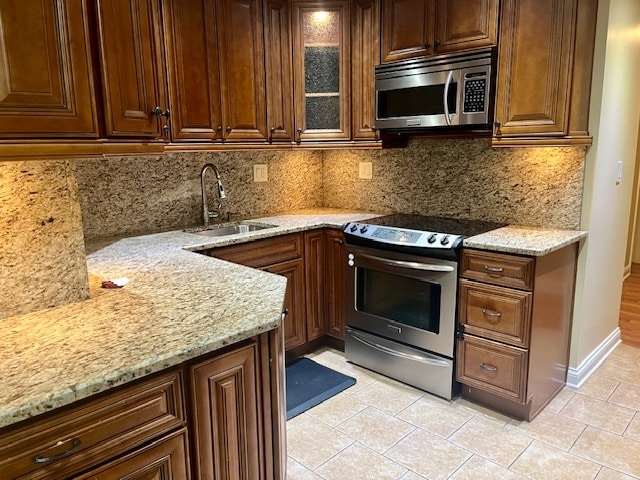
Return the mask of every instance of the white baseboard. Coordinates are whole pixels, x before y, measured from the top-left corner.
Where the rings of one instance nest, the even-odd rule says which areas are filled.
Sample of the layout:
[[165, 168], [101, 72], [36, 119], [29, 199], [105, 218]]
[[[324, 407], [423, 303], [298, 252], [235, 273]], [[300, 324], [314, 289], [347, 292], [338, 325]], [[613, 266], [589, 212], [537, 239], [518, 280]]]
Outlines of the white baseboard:
[[616, 328], [597, 348], [593, 350], [581, 364], [576, 368], [569, 367], [567, 377], [567, 385], [576, 388], [580, 387], [604, 361], [621, 342], [621, 333], [619, 327]]

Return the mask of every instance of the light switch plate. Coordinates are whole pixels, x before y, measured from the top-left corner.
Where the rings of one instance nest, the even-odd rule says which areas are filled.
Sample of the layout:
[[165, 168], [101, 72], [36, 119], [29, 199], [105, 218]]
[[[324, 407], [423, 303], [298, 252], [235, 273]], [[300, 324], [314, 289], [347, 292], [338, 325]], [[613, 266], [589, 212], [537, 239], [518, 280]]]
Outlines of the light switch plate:
[[255, 164], [253, 165], [254, 173], [254, 182], [267, 182], [268, 180], [268, 171], [267, 164]]
[[359, 178], [362, 179], [372, 179], [372, 162], [360, 162], [359, 165]]

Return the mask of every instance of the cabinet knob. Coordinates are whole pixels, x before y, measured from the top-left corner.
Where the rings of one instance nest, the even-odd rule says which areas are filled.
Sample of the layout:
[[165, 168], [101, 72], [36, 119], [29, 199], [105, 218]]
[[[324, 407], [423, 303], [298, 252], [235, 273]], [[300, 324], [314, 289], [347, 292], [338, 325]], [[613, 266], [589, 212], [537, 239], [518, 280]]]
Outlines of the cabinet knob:
[[229, 133], [232, 131], [232, 127], [231, 126], [227, 126], [226, 128], [226, 132]]
[[434, 47], [439, 47], [441, 44], [440, 40], [436, 40], [434, 43]]
[[296, 143], [300, 144], [301, 142], [301, 134], [303, 130], [302, 128], [297, 128], [296, 131], [297, 134]]
[[427, 50], [431, 48], [431, 45], [428, 41], [424, 46]]
[[501, 135], [501, 122], [496, 120], [494, 123], [494, 130], [496, 135]]

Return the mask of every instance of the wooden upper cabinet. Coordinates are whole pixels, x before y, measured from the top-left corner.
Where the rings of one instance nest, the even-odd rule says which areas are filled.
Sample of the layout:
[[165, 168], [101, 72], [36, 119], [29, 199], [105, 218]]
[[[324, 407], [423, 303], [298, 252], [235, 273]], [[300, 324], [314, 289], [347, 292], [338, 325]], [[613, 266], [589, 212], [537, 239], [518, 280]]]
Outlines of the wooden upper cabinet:
[[216, 27], [215, 9], [212, 2], [205, 0], [182, 1], [178, 0], [167, 0], [163, 2], [164, 32], [166, 50], [171, 111], [171, 135], [173, 141], [214, 140], [221, 138], [222, 122], [219, 85], [218, 46]]
[[382, 21], [382, 62], [385, 63], [403, 59], [491, 46], [497, 44], [498, 14], [498, 0], [383, 0]]
[[431, 38], [433, 34], [435, 12], [433, 0], [388, 0], [382, 2], [382, 62], [385, 63], [408, 58], [433, 54], [433, 46]]
[[262, 13], [262, 0], [218, 0], [217, 6], [219, 54], [224, 135], [225, 141], [265, 141], [267, 137], [265, 93], [264, 48]]
[[351, 49], [352, 61], [351, 84], [352, 139], [357, 140], [377, 140], [377, 133], [374, 129], [375, 119], [375, 66], [380, 63], [380, 31], [379, 24], [380, 20], [379, 5], [378, 0], [354, 0], [352, 4], [351, 21]]
[[161, 38], [160, 8], [158, 0], [97, 0], [98, 36], [103, 87], [106, 135], [112, 137], [146, 137], [155, 138], [168, 136], [166, 88], [164, 57]]
[[0, 0], [0, 123], [0, 138], [21, 137], [96, 137], [98, 133], [95, 111], [94, 91], [88, 43], [87, 14], [83, 0], [60, 0], [56, 2], [44, 0]]
[[291, 24], [289, 2], [285, 0], [265, 0], [264, 15], [266, 90], [267, 125], [269, 129], [268, 138], [269, 142], [286, 141], [290, 142], [294, 137], [293, 102], [292, 103], [293, 88]]
[[294, 35], [293, 46], [296, 138], [297, 142], [309, 140], [342, 140], [351, 138], [350, 113], [351, 104], [350, 61], [350, 4], [349, 0], [313, 1], [302, 0], [293, 2], [293, 29]]
[[497, 44], [499, 0], [439, 0], [436, 4], [437, 9], [436, 14], [437, 19], [434, 44], [435, 52], [439, 54], [467, 49], [491, 46]]
[[503, 0], [495, 114], [494, 137], [525, 136], [565, 136], [568, 132], [568, 110], [570, 101], [575, 28], [577, 15], [577, 0]]

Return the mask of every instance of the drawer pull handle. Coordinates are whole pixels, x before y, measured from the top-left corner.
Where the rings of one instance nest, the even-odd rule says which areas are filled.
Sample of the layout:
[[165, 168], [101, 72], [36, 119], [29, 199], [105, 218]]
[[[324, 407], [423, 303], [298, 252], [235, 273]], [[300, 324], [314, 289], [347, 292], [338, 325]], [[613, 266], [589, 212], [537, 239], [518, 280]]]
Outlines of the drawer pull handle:
[[81, 444], [81, 440], [77, 437], [72, 439], [70, 445], [68, 449], [58, 454], [48, 457], [44, 457], [38, 454], [33, 457], [33, 461], [37, 464], [50, 463], [67, 457], [71, 455]]
[[485, 316], [493, 318], [500, 318], [502, 313], [498, 312], [485, 309], [482, 309], [482, 312]]
[[498, 370], [498, 368], [492, 365], [484, 364], [485, 363], [480, 363], [480, 368], [492, 372], [497, 372]]
[[485, 270], [492, 273], [500, 273], [504, 272], [504, 271], [503, 267], [493, 267], [486, 265], [484, 265], [484, 270]]

